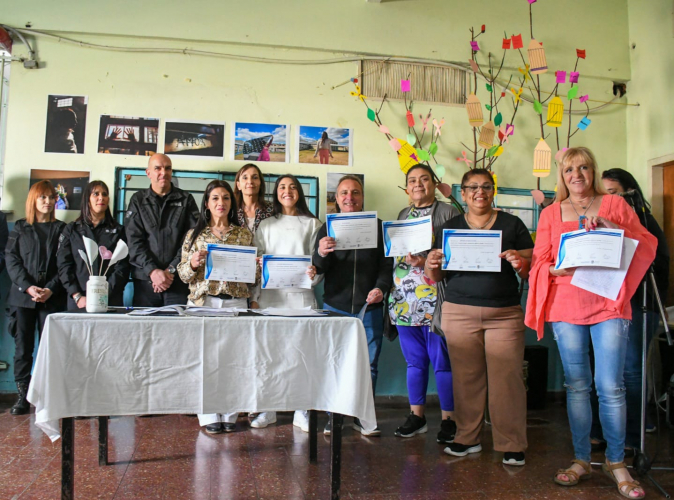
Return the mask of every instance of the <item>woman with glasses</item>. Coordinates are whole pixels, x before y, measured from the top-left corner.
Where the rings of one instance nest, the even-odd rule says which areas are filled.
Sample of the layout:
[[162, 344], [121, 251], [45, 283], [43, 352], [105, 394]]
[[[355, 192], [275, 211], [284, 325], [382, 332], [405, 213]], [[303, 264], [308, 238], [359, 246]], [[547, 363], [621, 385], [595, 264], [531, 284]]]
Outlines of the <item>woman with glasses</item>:
[[[437, 229], [434, 248], [427, 257], [425, 275], [444, 286], [444, 302], [442, 306], [442, 328], [446, 337], [453, 374], [456, 409], [454, 413], [457, 429], [454, 441], [444, 450], [448, 455], [461, 456], [481, 451], [480, 438], [488, 392], [494, 449], [504, 453], [503, 464], [518, 466], [525, 465], [526, 433], [526, 395], [522, 369], [525, 343], [523, 313], [520, 303], [518, 278], [527, 279], [533, 243], [525, 224], [517, 217], [493, 208], [495, 184], [491, 173], [484, 169], [472, 169], [464, 174], [461, 184], [461, 195], [469, 210], [465, 214], [453, 218]], [[501, 231], [500, 272], [442, 271], [444, 229]]]
[[51, 313], [63, 311], [66, 307], [66, 295], [59, 279], [57, 263], [57, 251], [61, 234], [67, 224], [55, 218], [56, 191], [50, 181], [44, 180], [33, 185], [29, 191], [26, 203], [26, 217], [17, 221], [9, 236], [6, 251], [6, 266], [11, 282], [8, 300], [10, 323], [8, 329], [15, 341], [14, 376], [18, 391], [18, 400], [9, 412], [13, 415], [22, 415], [29, 413], [30, 405], [26, 396], [31, 377], [36, 326], [40, 338], [47, 316]]
[[[407, 364], [407, 385], [411, 411], [404, 424], [396, 429], [395, 436], [408, 438], [428, 431], [425, 415], [425, 408], [429, 371], [429, 364], [433, 364], [442, 414], [441, 428], [437, 436], [437, 442], [443, 444], [452, 443], [456, 426], [451, 418], [454, 407], [451, 369], [445, 340], [430, 329], [437, 301], [436, 282], [424, 276], [424, 268], [427, 252], [413, 255], [409, 254], [405, 257], [396, 257], [393, 269], [393, 283], [388, 302], [389, 319], [398, 331], [401, 348]], [[430, 216], [434, 230], [459, 213], [454, 207], [435, 199], [435, 192], [439, 181], [431, 168], [424, 164], [416, 164], [406, 173], [406, 190], [412, 203], [400, 212], [397, 220], [407, 220]]]

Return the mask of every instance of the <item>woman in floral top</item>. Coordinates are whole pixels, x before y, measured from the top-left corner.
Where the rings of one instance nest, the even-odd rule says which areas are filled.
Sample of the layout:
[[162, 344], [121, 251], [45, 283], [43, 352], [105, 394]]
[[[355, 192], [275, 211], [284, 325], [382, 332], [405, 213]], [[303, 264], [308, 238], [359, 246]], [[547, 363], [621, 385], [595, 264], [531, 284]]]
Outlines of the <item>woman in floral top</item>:
[[238, 209], [237, 213], [239, 225], [248, 228], [254, 235], [261, 221], [271, 216], [273, 212], [272, 204], [265, 200], [265, 184], [263, 175], [260, 169], [254, 164], [250, 163], [245, 165], [237, 172], [234, 183], [234, 195]]
[[[190, 305], [220, 308], [225, 307], [247, 308], [250, 295], [249, 285], [245, 283], [205, 280], [205, 265], [208, 243], [251, 246], [253, 237], [249, 230], [238, 225], [236, 203], [232, 189], [227, 182], [217, 180], [209, 183], [204, 194], [200, 215], [196, 227], [187, 233], [182, 249], [182, 258], [177, 270], [182, 281], [189, 285], [190, 293], [188, 297]], [[208, 433], [234, 432], [238, 413], [199, 414], [199, 424], [206, 427]], [[257, 307], [256, 303], [251, 306]]]

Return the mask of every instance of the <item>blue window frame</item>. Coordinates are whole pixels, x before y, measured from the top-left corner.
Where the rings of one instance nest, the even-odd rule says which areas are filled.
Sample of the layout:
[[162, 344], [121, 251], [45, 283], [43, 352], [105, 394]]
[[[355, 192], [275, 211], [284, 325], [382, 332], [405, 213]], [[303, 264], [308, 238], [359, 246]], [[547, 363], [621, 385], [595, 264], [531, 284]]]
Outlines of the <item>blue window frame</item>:
[[[124, 214], [131, 198], [134, 193], [149, 187], [149, 182], [145, 173], [145, 169], [135, 168], [117, 167], [115, 171], [115, 196], [114, 215], [117, 220], [123, 224]], [[213, 172], [174, 170], [172, 177], [176, 182], [177, 186], [193, 195], [198, 206], [201, 206], [203, 193], [207, 185], [213, 180], [225, 180], [232, 185], [237, 172]], [[317, 177], [297, 176], [306, 198], [309, 209], [319, 218], [319, 185]], [[279, 176], [275, 174], [265, 174], [266, 190], [266, 200], [271, 202], [273, 187]]]

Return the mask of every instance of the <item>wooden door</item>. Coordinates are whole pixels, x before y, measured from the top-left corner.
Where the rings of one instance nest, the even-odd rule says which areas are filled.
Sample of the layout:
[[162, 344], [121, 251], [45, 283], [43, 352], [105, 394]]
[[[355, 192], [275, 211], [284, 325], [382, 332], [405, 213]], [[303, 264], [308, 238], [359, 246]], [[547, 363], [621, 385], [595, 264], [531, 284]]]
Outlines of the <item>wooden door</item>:
[[[670, 253], [670, 256], [674, 256], [674, 161], [664, 165], [663, 172], [663, 229], [665, 233]], [[670, 286], [665, 306], [669, 306], [674, 305], [674, 258], [669, 269], [669, 278]]]

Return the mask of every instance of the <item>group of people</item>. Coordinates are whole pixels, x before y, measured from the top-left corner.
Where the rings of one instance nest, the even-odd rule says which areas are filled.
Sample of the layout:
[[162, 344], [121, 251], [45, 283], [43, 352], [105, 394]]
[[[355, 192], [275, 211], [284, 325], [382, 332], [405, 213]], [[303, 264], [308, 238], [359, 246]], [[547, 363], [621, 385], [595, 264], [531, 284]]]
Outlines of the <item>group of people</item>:
[[[525, 323], [542, 337], [545, 323], [550, 323], [559, 347], [566, 380], [569, 418], [575, 454], [572, 466], [555, 473], [554, 481], [566, 487], [590, 477], [592, 377], [590, 343], [595, 351], [594, 376], [601, 433], [592, 437], [606, 442], [605, 472], [615, 480], [623, 496], [643, 498], [643, 489], [632, 480], [623, 462], [626, 430], [632, 447], [636, 418], [626, 408], [626, 399], [640, 398], [637, 368], [640, 351], [635, 292], [654, 257], [663, 270], [670, 261], [662, 232], [648, 211], [647, 228], [622, 197], [613, 195], [638, 187], [633, 177], [620, 168], [605, 172], [603, 182], [593, 155], [588, 148], [569, 148], [560, 159], [556, 201], [542, 211], [534, 243], [524, 223], [517, 217], [494, 208], [495, 183], [490, 171], [476, 168], [466, 172], [461, 181], [461, 196], [467, 208], [465, 214], [435, 198], [439, 180], [429, 166], [417, 163], [405, 175], [409, 203], [398, 215], [400, 221], [430, 216], [433, 229], [432, 250], [395, 258], [385, 257], [382, 233], [378, 234], [377, 249], [339, 250], [325, 227], [309, 210], [299, 181], [291, 174], [279, 176], [268, 203], [263, 174], [255, 164], [247, 164], [237, 172], [233, 189], [226, 181], [211, 181], [199, 207], [190, 194], [172, 185], [171, 158], [157, 153], [150, 158], [147, 171], [151, 186], [132, 195], [122, 227], [110, 214], [108, 186], [97, 180], [86, 186], [80, 218], [68, 225], [54, 219], [56, 192], [47, 180], [32, 186], [26, 204], [26, 218], [16, 222], [6, 247], [7, 268], [12, 282], [9, 300], [12, 321], [10, 330], [16, 341], [15, 370], [19, 399], [10, 412], [21, 415], [29, 410], [26, 394], [30, 376], [35, 329], [41, 332], [48, 313], [84, 308], [88, 269], [78, 255], [84, 235], [111, 249], [121, 237], [129, 246], [129, 257], [115, 265], [109, 278], [111, 305], [119, 305], [130, 273], [134, 287], [133, 306], [159, 306], [184, 303], [214, 307], [317, 307], [312, 289], [260, 290], [259, 277], [255, 285], [204, 279], [208, 244], [256, 246], [260, 254], [313, 255], [306, 272], [314, 285], [324, 279], [324, 308], [354, 318], [365, 307], [363, 322], [369, 350], [372, 388], [375, 392], [383, 336], [398, 335], [406, 362], [410, 413], [394, 434], [405, 439], [428, 431], [425, 408], [430, 363], [435, 371], [442, 418], [437, 440], [449, 455], [462, 456], [481, 451], [480, 437], [487, 403], [491, 418], [494, 449], [503, 453], [503, 463], [514, 467], [526, 464], [526, 390], [522, 372]], [[574, 269], [554, 269], [561, 233], [580, 229], [618, 228], [639, 243], [618, 298], [614, 301], [570, 285]], [[443, 229], [502, 231], [501, 272], [443, 271]], [[364, 188], [358, 176], [344, 175], [335, 190], [338, 212], [356, 212], [364, 210]], [[233, 432], [238, 413], [199, 415], [200, 424], [210, 433]], [[277, 421], [275, 411], [252, 415], [251, 427], [262, 428]], [[526, 316], [520, 304], [520, 282], [530, 280]], [[297, 410], [292, 423], [308, 432], [307, 411]], [[380, 435], [380, 429], [368, 433], [355, 418], [353, 428], [366, 435]], [[649, 332], [657, 319], [650, 315]]]

